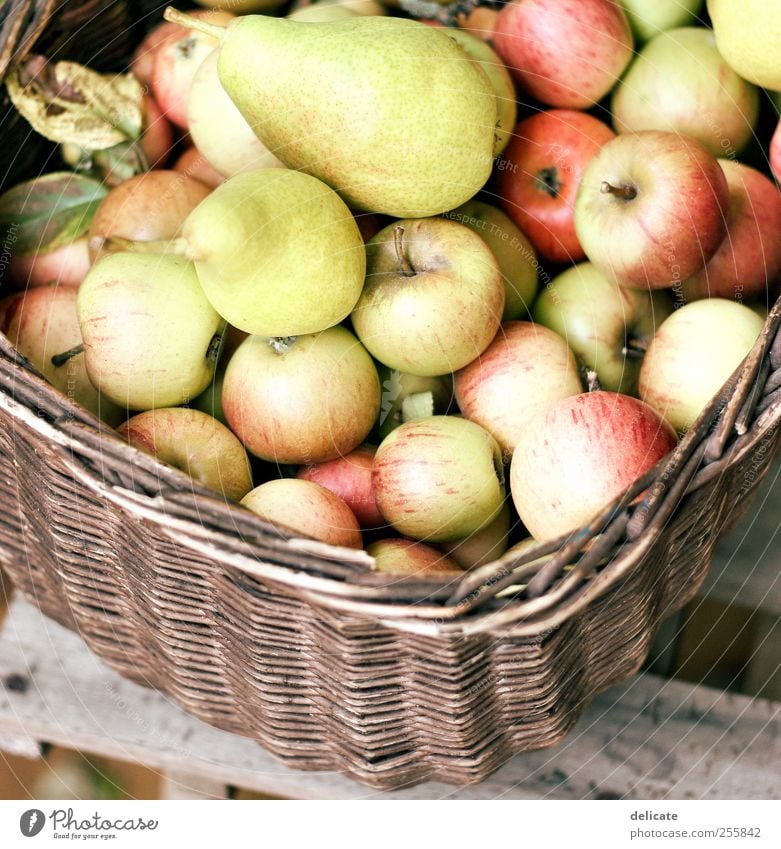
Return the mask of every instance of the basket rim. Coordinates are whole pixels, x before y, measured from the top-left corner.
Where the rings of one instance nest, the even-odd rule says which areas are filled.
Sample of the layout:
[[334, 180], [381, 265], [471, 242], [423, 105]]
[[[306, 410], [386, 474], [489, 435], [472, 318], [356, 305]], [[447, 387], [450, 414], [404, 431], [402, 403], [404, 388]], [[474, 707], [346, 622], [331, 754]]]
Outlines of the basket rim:
[[[301, 537], [289, 529], [267, 521], [194, 482], [188, 475], [129, 445], [116, 432], [44, 380], [0, 332], [0, 403], [19, 421], [38, 432], [61, 457], [77, 481], [139, 519], [153, 523], [175, 543], [230, 566], [246, 576], [290, 587], [314, 604], [425, 634], [494, 632], [498, 629], [521, 636], [553, 628], [605, 593], [642, 560], [683, 498], [713, 480], [775, 432], [781, 422], [781, 397], [768, 396], [770, 402], [755, 416], [777, 347], [781, 370], [781, 297], [771, 310], [753, 349], [672, 452], [586, 526], [569, 535], [533, 545], [519, 555], [504, 555], [491, 563], [455, 577], [392, 577], [374, 572], [374, 559], [364, 551], [341, 548]], [[528, 575], [526, 589], [512, 598], [497, 599], [497, 593]], [[645, 490], [643, 501], [631, 503]]]

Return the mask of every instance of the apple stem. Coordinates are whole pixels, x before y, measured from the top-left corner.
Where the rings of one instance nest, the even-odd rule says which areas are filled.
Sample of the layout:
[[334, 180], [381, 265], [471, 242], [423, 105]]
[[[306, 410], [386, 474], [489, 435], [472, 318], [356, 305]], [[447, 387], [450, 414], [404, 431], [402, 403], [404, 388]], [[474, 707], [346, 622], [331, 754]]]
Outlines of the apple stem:
[[222, 25], [211, 23], [182, 12], [170, 6], [165, 9], [163, 16], [165, 20], [179, 25], [188, 29], [199, 31], [211, 36], [220, 42], [225, 35], [226, 27]]
[[51, 357], [52, 365], [58, 368], [62, 366], [72, 358], [84, 352], [84, 344], [80, 344], [59, 354], [57, 354]]
[[223, 336], [223, 332], [219, 332], [214, 334], [209, 343], [206, 353], [206, 359], [209, 364], [216, 364], [219, 359], [222, 350]]
[[615, 186], [607, 181], [602, 181], [600, 188], [600, 192], [603, 194], [611, 194], [614, 196], [627, 201], [635, 199], [637, 196], [637, 190], [634, 186], [627, 184], [623, 184], [619, 186]]
[[642, 359], [646, 354], [648, 345], [646, 341], [638, 339], [630, 339], [622, 349], [622, 355], [629, 359]]
[[116, 236], [105, 237], [97, 235], [89, 238], [89, 248], [93, 251], [98, 252], [103, 251], [109, 253], [125, 252], [178, 255], [183, 256], [187, 255], [188, 244], [185, 238], [178, 238], [170, 240], [136, 241]]
[[586, 369], [585, 373], [585, 377], [587, 392], [595, 392], [601, 390], [601, 385], [596, 372], [592, 369]]
[[399, 264], [399, 268], [402, 274], [407, 277], [415, 276], [416, 272], [409, 259], [404, 252], [403, 243], [404, 228], [400, 226], [394, 227], [394, 245], [397, 259]]
[[274, 352], [281, 355], [289, 350], [298, 338], [297, 336], [286, 336], [284, 337], [274, 337], [268, 339], [268, 343]]

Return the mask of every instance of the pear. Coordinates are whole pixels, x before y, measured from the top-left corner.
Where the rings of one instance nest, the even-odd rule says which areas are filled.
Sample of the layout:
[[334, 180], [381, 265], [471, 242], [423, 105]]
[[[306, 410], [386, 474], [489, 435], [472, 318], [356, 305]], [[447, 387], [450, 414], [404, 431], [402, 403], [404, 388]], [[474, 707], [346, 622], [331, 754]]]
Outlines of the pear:
[[187, 115], [189, 132], [195, 146], [210, 164], [225, 177], [265, 167], [283, 167], [281, 162], [269, 152], [256, 136], [223, 88], [218, 77], [217, 65], [219, 50], [214, 50], [200, 65], [193, 79], [188, 98]]
[[334, 191], [313, 176], [285, 169], [269, 168], [236, 175], [217, 188], [191, 212], [181, 229], [185, 255], [194, 262], [204, 293], [219, 314], [234, 326], [251, 334], [273, 337], [295, 336], [320, 332], [342, 321], [351, 312], [361, 293], [365, 276], [366, 258], [363, 240], [351, 211]]
[[224, 323], [206, 299], [192, 264], [182, 257], [166, 254], [119, 252], [104, 257], [93, 266], [78, 289], [77, 306], [87, 373], [94, 386], [107, 398], [123, 407], [140, 410], [181, 405], [200, 394], [210, 383], [220, 352]]
[[429, 217], [459, 206], [478, 192], [490, 176], [497, 119], [495, 93], [484, 71], [444, 32], [409, 19], [359, 16], [346, 20], [312, 23], [252, 15], [234, 19], [224, 29], [168, 9], [167, 19], [223, 37], [218, 67], [221, 83], [263, 144], [289, 167], [317, 176], [338, 191], [351, 207], [401, 218]]

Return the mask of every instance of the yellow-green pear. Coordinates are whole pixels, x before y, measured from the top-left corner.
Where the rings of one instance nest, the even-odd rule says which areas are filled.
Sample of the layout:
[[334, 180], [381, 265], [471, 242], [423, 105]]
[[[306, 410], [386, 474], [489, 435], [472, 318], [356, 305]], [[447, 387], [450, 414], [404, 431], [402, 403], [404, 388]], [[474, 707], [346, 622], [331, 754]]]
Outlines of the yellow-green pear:
[[319, 332], [339, 323], [351, 312], [360, 295], [365, 277], [366, 256], [363, 240], [352, 214], [338, 195], [324, 183], [309, 175], [285, 169], [268, 168], [237, 175], [214, 190], [187, 218], [181, 231], [188, 258], [192, 259], [207, 298], [222, 317], [243, 332], [270, 337], [294, 336]]
[[708, 0], [707, 6], [711, 19], [718, 50], [730, 66], [741, 76], [757, 85], [776, 91], [781, 90], [781, 62], [778, 57], [781, 44], [781, 4], [776, 0]]
[[225, 29], [167, 10], [167, 19], [217, 35], [223, 40], [218, 66], [221, 83], [262, 142], [287, 166], [317, 176], [337, 191], [354, 208], [405, 218], [432, 216], [461, 205], [483, 187], [491, 172], [497, 116], [495, 94], [485, 73], [446, 32], [409, 19], [363, 16], [323, 23], [307, 23], [263, 16], [247, 16], [234, 19]]

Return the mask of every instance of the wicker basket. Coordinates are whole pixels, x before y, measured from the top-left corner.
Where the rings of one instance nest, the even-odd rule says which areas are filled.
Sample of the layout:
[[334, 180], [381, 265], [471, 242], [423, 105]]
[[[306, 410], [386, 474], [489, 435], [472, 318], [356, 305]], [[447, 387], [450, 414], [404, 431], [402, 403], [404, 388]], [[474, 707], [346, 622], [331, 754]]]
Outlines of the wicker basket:
[[[285, 532], [197, 487], [189, 478], [139, 452], [39, 378], [0, 335], [0, 560], [19, 589], [48, 615], [80, 633], [92, 650], [123, 675], [163, 691], [203, 721], [254, 738], [295, 769], [340, 771], [371, 786], [386, 789], [430, 779], [459, 784], [480, 781], [513, 754], [560, 741], [595, 694], [636, 672], [661, 621], [693, 596], [705, 576], [717, 537], [742, 511], [777, 450], [781, 417], [781, 304], [776, 304], [753, 351], [668, 459], [651, 471], [582, 533], [491, 564], [454, 580], [391, 579], [373, 572], [367, 554], [289, 538]], [[498, 598], [503, 588], [526, 583], [525, 591], [511, 599]], [[647, 488], [643, 502], [631, 503]]]

